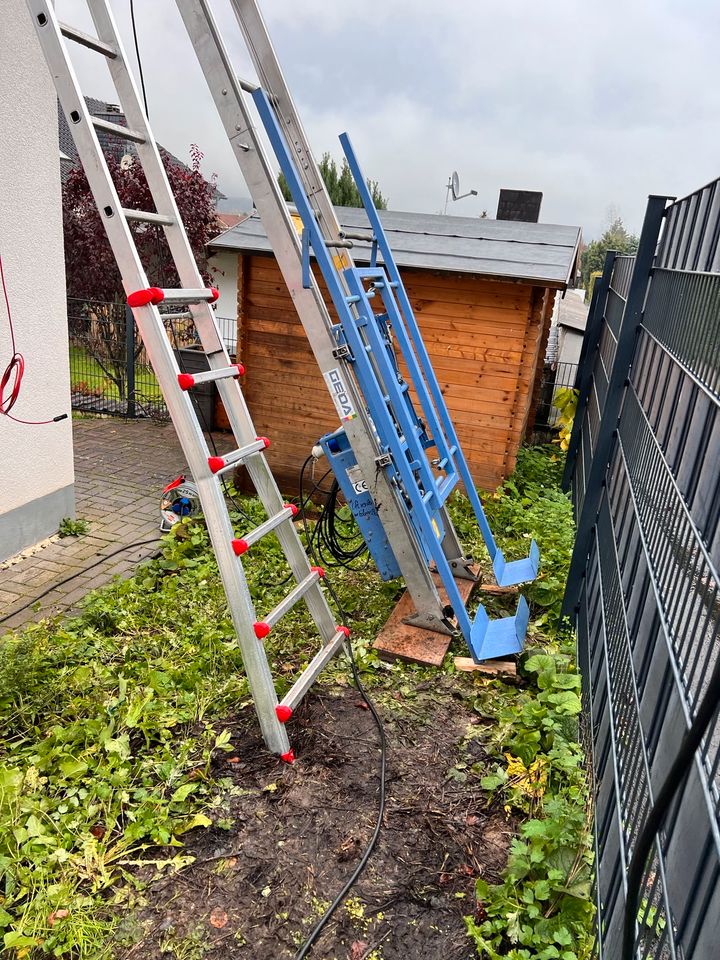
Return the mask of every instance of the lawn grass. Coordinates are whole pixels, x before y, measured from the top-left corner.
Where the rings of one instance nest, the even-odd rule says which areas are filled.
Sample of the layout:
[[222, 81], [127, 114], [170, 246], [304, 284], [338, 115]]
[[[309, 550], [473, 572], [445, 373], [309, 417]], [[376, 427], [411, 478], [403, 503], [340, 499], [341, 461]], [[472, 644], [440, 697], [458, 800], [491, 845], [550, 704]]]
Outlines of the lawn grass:
[[[249, 702], [249, 693], [216, 567], [202, 523], [178, 524], [163, 541], [162, 556], [141, 566], [135, 577], [90, 594], [79, 617], [46, 620], [3, 638], [0, 647], [0, 929], [8, 955], [30, 960], [47, 954], [85, 960], [119, 955], [119, 919], [127, 914], [149, 875], [139, 867], [150, 845], [153, 876], [168, 875], [188, 864], [182, 841], [188, 831], [211, 826], [222, 787], [213, 777], [214, 764], [229, 747], [228, 716]], [[481, 715], [493, 717], [492, 725], [468, 728], [468, 743], [480, 736], [489, 760], [479, 764], [460, 757], [451, 778], [471, 784], [522, 824], [502, 884], [478, 884], [478, 901], [468, 918], [468, 932], [485, 957], [583, 959], [590, 956], [589, 842], [586, 787], [577, 739], [578, 696], [572, 642], [556, 621], [573, 540], [571, 504], [558, 487], [561, 466], [552, 450], [521, 451], [517, 474], [486, 501], [489, 518], [509, 559], [526, 554], [531, 535], [538, 540], [543, 558], [542, 573], [527, 592], [533, 613], [521, 687], [454, 673], [451, 656], [442, 667], [446, 681]], [[419, 684], [437, 683], [437, 671], [379, 662], [370, 646], [398, 597], [399, 583], [383, 583], [374, 569], [332, 571], [332, 582], [351, 621], [354, 648], [364, 681], [386, 715], [399, 708]], [[280, 697], [318, 645], [303, 605], [298, 605], [274, 630], [266, 642]], [[277, 540], [268, 536], [253, 548], [244, 564], [253, 601], [262, 614], [286, 593], [286, 567]], [[480, 557], [484, 552], [466, 500], [456, 496], [450, 507], [464, 543]], [[348, 663], [338, 657], [323, 675], [316, 691], [350, 684]], [[258, 523], [264, 516], [256, 500], [242, 500], [241, 507]], [[235, 516], [237, 527], [247, 530], [248, 520]]]
[[[117, 385], [107, 374], [99, 362], [85, 348], [75, 345], [70, 345], [69, 352], [71, 390], [87, 394], [96, 394], [110, 400], [120, 400], [120, 394]], [[135, 382], [136, 394], [148, 400], [164, 402], [162, 392], [150, 365], [135, 363]]]

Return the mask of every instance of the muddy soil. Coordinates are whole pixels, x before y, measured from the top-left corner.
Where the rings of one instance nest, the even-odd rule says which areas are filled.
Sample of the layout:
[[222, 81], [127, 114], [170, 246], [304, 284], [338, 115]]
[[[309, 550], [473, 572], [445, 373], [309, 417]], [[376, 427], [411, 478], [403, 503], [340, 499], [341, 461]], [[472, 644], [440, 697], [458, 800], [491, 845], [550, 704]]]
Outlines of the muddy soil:
[[[291, 959], [359, 860], [376, 823], [379, 789], [379, 743], [376, 723], [355, 689], [339, 689], [311, 694], [287, 726], [298, 760], [291, 766], [280, 763], [263, 748], [252, 709], [228, 720], [234, 750], [219, 759], [213, 775], [226, 781], [221, 810], [214, 813], [215, 826], [188, 834], [184, 852], [197, 859], [176, 874], [151, 883], [145, 892], [146, 904], [131, 918], [140, 940], [117, 954], [128, 960], [197, 960], [207, 958]], [[490, 808], [475, 776], [448, 773], [459, 760], [484, 761], [482, 747], [473, 739], [462, 757], [460, 752], [469, 724], [481, 722], [463, 702], [436, 688], [417, 701], [380, 706], [387, 733], [387, 797], [382, 833], [367, 868], [308, 955], [315, 960], [470, 960], [475, 954], [462, 917], [473, 913], [475, 878], [498, 881], [514, 828], [500, 808]]]

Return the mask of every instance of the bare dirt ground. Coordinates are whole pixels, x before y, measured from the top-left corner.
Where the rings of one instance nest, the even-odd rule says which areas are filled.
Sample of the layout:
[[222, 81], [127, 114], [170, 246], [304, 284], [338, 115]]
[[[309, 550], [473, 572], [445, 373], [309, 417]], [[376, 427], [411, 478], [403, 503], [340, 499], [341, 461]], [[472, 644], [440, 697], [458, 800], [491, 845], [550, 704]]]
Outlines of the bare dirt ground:
[[[227, 779], [222, 808], [214, 827], [189, 834], [184, 852], [197, 859], [174, 875], [149, 883], [143, 904], [132, 918], [134, 945], [118, 953], [126, 960], [241, 958], [283, 960], [291, 958], [356, 865], [374, 828], [378, 805], [379, 740], [374, 720], [354, 688], [338, 689], [309, 697], [288, 726], [299, 760], [292, 766], [282, 765], [263, 748], [252, 710], [229, 719], [233, 750], [218, 761], [214, 776]], [[327, 926], [309, 955], [316, 960], [408, 960], [469, 960], [475, 955], [462, 918], [475, 909], [474, 886], [476, 877], [497, 882], [514, 828], [500, 808], [489, 808], [476, 776], [456, 779], [447, 774], [461, 758], [471, 764], [484, 759], [482, 748], [475, 739], [460, 753], [469, 725], [483, 722], [443, 684], [435, 682], [413, 702], [380, 707], [388, 735], [386, 811], [379, 842], [364, 874]]]

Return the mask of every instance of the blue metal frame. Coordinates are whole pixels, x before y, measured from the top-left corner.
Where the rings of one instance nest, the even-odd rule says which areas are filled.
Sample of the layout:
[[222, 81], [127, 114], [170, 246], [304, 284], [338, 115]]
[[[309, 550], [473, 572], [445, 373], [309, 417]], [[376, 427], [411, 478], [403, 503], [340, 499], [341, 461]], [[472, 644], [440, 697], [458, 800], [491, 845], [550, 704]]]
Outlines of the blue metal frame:
[[496, 542], [486, 518], [483, 508], [438, 382], [386, 235], [347, 133], [340, 135], [341, 144], [357, 186], [388, 276], [398, 304], [397, 318], [392, 327], [401, 345], [403, 356], [410, 370], [413, 383], [419, 396], [423, 412], [437, 426], [433, 433], [436, 440], [440, 436], [447, 438], [446, 449], [453, 450], [454, 462], [474, 511], [492, 562], [496, 580], [499, 585], [507, 586], [535, 579], [539, 566], [539, 549], [532, 540], [529, 557], [508, 563]]
[[[302, 237], [304, 283], [309, 282], [309, 254], [311, 248], [324, 278], [340, 321], [337, 340], [350, 346], [355, 373], [380, 441], [382, 453], [389, 455], [383, 468], [400, 484], [409, 501], [409, 515], [428, 558], [434, 562], [463, 635], [475, 661], [521, 652], [530, 614], [525, 599], [520, 597], [516, 616], [491, 621], [482, 605], [471, 623], [442, 543], [445, 533], [441, 508], [461, 476], [489, 550], [497, 582], [506, 585], [535, 578], [540, 556], [533, 540], [530, 557], [507, 564], [494, 540], [453, 427], [386, 238], [346, 135], [341, 140], [375, 234], [371, 268], [347, 268], [342, 272], [350, 292], [348, 297], [302, 184], [283, 131], [265, 92], [260, 88], [252, 95], [304, 226]], [[418, 417], [409, 395], [409, 385], [403, 381], [389, 349], [388, 324], [397, 338], [428, 428]], [[435, 477], [425, 450], [435, 445], [445, 475]], [[369, 301], [380, 293], [387, 314], [376, 315]], [[382, 254], [384, 266], [376, 265], [377, 250]]]

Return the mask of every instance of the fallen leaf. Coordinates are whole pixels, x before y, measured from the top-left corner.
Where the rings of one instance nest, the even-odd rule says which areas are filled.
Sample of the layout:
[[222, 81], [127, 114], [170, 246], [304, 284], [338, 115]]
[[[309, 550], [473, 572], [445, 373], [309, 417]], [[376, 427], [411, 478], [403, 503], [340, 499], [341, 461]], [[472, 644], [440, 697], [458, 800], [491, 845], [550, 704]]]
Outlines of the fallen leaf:
[[369, 708], [368, 704], [365, 701], [361, 700], [354, 703], [355, 708], [356, 707], [364, 710], [368, 710]]
[[48, 923], [50, 927], [53, 927], [57, 921], [66, 918], [69, 914], [69, 909], [60, 909], [51, 913], [48, 918]]
[[354, 941], [351, 946], [351, 952], [350, 950], [349, 960], [361, 960], [368, 948], [368, 943], [364, 941]]
[[92, 836], [99, 840], [103, 838], [106, 832], [106, 827], [101, 824], [97, 824], [90, 828], [90, 832]]
[[476, 816], [472, 815], [468, 815], [465, 821], [466, 825], [471, 826], [475, 826], [480, 822], [480, 818]]
[[271, 888], [268, 884], [261, 892], [261, 896], [265, 898], [269, 897], [269, 896], [271, 892]]
[[228, 758], [227, 762], [232, 764], [236, 764], [240, 762], [240, 757], [236, 756], [235, 756]]
[[216, 907], [211, 911], [209, 919], [212, 926], [216, 928], [222, 928], [226, 926], [228, 922], [228, 917], [226, 912], [221, 907]]

